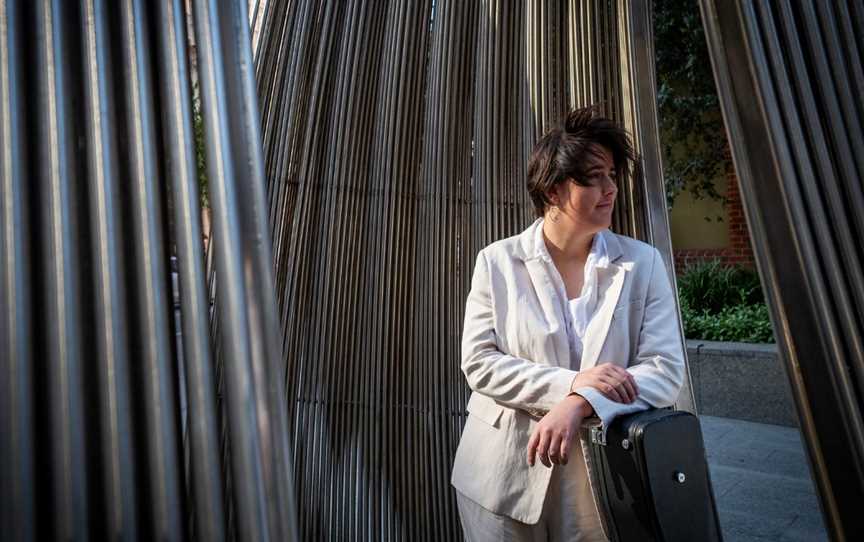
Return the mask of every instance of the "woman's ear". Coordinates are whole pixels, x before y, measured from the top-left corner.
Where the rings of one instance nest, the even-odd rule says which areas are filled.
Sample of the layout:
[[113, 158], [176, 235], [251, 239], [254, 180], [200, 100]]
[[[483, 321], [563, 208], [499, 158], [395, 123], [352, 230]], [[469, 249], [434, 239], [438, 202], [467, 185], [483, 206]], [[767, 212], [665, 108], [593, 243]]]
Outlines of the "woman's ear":
[[564, 192], [563, 184], [559, 184], [549, 189], [546, 193], [551, 206], [560, 207], [562, 202], [567, 200]]

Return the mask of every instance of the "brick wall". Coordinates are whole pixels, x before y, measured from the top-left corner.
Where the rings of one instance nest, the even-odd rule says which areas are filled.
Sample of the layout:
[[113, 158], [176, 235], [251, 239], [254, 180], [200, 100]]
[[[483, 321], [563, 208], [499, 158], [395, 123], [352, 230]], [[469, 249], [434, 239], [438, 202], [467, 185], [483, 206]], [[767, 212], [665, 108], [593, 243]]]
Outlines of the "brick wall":
[[690, 264], [718, 259], [725, 265], [739, 265], [750, 268], [755, 268], [753, 254], [739, 190], [737, 178], [733, 169], [728, 175], [726, 213], [725, 223], [727, 224], [729, 236], [729, 244], [726, 248], [716, 249], [678, 249], [674, 250], [676, 270], [680, 271]]
[[740, 264], [751, 268], [755, 266], [748, 228], [744, 214], [737, 178], [733, 171], [728, 176], [727, 201], [726, 205], [730, 244], [726, 257], [728, 262], [732, 264]]

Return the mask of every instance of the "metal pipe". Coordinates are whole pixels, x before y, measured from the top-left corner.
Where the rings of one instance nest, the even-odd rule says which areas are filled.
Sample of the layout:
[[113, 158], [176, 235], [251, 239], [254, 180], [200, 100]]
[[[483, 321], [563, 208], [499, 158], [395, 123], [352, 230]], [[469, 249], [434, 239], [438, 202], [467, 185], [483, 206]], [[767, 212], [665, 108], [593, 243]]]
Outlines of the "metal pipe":
[[26, 180], [31, 167], [25, 147], [24, 74], [22, 63], [22, 42], [23, 22], [22, 11], [17, 2], [5, 2], [0, 7], [0, 127], [0, 454], [5, 460], [0, 462], [0, 531], [17, 540], [27, 541], [35, 539], [35, 505], [33, 381], [34, 341], [32, 298], [30, 288], [33, 264], [29, 240], [31, 235], [27, 205], [30, 194]]
[[222, 37], [219, 32], [219, 11], [214, 2], [199, 0], [193, 3], [203, 115], [207, 136], [206, 145], [209, 192], [213, 208], [213, 232], [219, 244], [215, 252], [215, 270], [219, 280], [217, 311], [219, 315], [221, 347], [224, 363], [229, 431], [232, 437], [231, 442], [232, 477], [236, 497], [234, 501], [238, 518], [238, 535], [249, 540], [264, 540], [270, 538], [261, 456], [261, 436], [256, 413], [257, 398], [252, 373], [247, 301], [245, 297], [240, 215], [231, 140], [224, 68], [220, 60], [223, 54]]
[[123, 94], [122, 119], [127, 137], [123, 176], [128, 179], [129, 206], [125, 209], [131, 212], [131, 242], [125, 243], [128, 261], [133, 265], [130, 312], [132, 323], [141, 333], [130, 334], [137, 385], [141, 387], [143, 422], [137, 425], [143, 430], [143, 448], [147, 482], [144, 486], [147, 515], [146, 527], [149, 536], [160, 539], [184, 537], [181, 525], [184, 504], [179, 491], [180, 479], [178, 409], [176, 378], [170, 367], [172, 355], [169, 328], [171, 309], [168, 292], [169, 260], [161, 225], [162, 215], [160, 187], [156, 186], [157, 170], [155, 140], [155, 124], [149, 51], [150, 46], [145, 26], [146, 14], [140, 0], [125, 0], [119, 6], [121, 74], [128, 86]]
[[160, 29], [158, 43], [158, 61], [165, 70], [159, 81], [161, 101], [164, 105], [163, 114], [165, 145], [171, 182], [173, 216], [177, 250], [184, 361], [186, 374], [185, 387], [188, 400], [188, 427], [191, 476], [192, 509], [194, 513], [194, 532], [197, 539], [217, 542], [225, 539], [225, 521], [223, 505], [223, 487], [219, 457], [213, 360], [208, 333], [208, 301], [204, 281], [204, 258], [201, 241], [202, 236], [192, 118], [192, 101], [188, 84], [189, 76], [184, 28], [185, 20], [180, 0], [158, 2], [156, 8], [156, 21]]
[[234, 114], [234, 123], [243, 145], [233, 144], [233, 150], [239, 153], [246, 168], [237, 180], [239, 200], [244, 214], [244, 246], [247, 251], [246, 281], [250, 323], [257, 332], [253, 334], [253, 371], [260, 400], [257, 407], [259, 423], [267, 429], [262, 461], [268, 489], [268, 500], [271, 528], [277, 538], [297, 537], [291, 473], [292, 462], [289, 444], [284, 382], [279, 377], [284, 369], [278, 315], [276, 311], [272, 246], [267, 231], [268, 220], [266, 203], [263, 155], [261, 144], [260, 116], [258, 107], [249, 26], [245, 24], [247, 15], [245, 2], [233, 2], [221, 18], [228, 47], [223, 61], [233, 69], [225, 72], [234, 75], [234, 80], [229, 82], [229, 92], [233, 87], [237, 102], [231, 109]]
[[70, 180], [71, 172], [68, 96], [68, 67], [61, 57], [64, 38], [63, 17], [58, 3], [40, 2], [35, 7], [35, 20], [38, 102], [41, 124], [45, 129], [39, 134], [36, 155], [38, 165], [36, 196], [40, 202], [41, 215], [37, 229], [40, 249], [39, 264], [44, 270], [45, 284], [36, 297], [48, 328], [38, 343], [37, 358], [42, 361], [36, 369], [39, 380], [48, 387], [48, 432], [42, 437], [48, 444], [49, 463], [53, 471], [61, 474], [50, 479], [50, 490], [44, 498], [56, 520], [44, 534], [48, 536], [62, 538], [88, 537], [88, 525], [86, 491], [87, 486], [84, 438], [83, 400], [78, 391], [82, 381], [81, 321], [79, 297], [80, 289], [75, 259], [78, 250]]
[[96, 369], [99, 394], [100, 445], [102, 458], [101, 489], [105, 502], [112, 503], [110, 511], [104, 515], [102, 529], [113, 536], [135, 539], [139, 529], [135, 489], [135, 462], [133, 455], [130, 371], [128, 345], [128, 332], [122, 315], [126, 314], [125, 280], [122, 273], [117, 165], [113, 95], [110, 84], [112, 75], [108, 55], [109, 50], [105, 7], [101, 0], [85, 0], [82, 7], [82, 34], [85, 132], [87, 148], [88, 196], [91, 235], [89, 248], [93, 262], [91, 278], [94, 295], [93, 301]]

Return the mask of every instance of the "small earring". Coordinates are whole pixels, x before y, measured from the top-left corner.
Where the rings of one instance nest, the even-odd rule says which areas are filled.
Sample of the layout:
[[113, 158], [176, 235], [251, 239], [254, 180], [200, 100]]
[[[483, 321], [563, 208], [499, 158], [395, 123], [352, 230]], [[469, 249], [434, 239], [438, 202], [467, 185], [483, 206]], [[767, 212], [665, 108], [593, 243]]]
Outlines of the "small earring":
[[550, 211], [550, 218], [553, 222], [557, 223], [560, 217], [560, 209], [556, 206], [557, 207], [552, 207]]

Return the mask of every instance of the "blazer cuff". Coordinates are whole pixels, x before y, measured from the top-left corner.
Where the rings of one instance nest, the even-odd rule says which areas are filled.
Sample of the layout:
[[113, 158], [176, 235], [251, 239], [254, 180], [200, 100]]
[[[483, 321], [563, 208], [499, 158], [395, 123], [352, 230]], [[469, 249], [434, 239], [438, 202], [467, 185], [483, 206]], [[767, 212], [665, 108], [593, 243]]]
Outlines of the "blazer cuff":
[[590, 386], [583, 386], [573, 391], [585, 398], [591, 405], [594, 410], [596, 415], [600, 418], [603, 428], [608, 428], [614, 419], [621, 415], [636, 412], [646, 408], [639, 399], [629, 404], [618, 403], [609, 399], [596, 389]]

